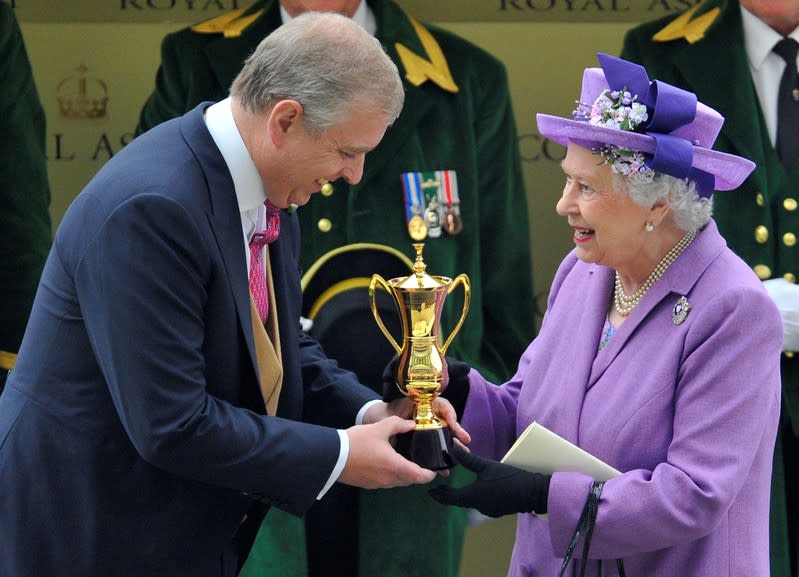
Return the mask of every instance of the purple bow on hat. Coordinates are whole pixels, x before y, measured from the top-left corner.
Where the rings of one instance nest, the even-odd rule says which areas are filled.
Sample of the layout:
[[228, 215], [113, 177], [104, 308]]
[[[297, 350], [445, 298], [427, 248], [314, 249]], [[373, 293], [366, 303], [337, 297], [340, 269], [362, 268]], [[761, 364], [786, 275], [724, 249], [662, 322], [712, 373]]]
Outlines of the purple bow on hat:
[[745, 158], [711, 149], [725, 120], [718, 112], [698, 101], [694, 94], [660, 81], [650, 82], [643, 66], [600, 53], [598, 58], [603, 68], [585, 68], [579, 104], [571, 119], [539, 113], [535, 117], [542, 136], [565, 146], [573, 143], [590, 148], [605, 157], [613, 171], [633, 180], [647, 182], [658, 172], [680, 178], [687, 178], [695, 182], [698, 194], [707, 198], [715, 191], [736, 189], [755, 168], [755, 163]]
[[643, 66], [604, 54], [600, 53], [597, 56], [611, 91], [627, 91], [637, 96], [639, 101], [647, 107], [648, 119], [636, 128], [636, 132], [643, 133], [655, 139], [655, 151], [646, 161], [646, 165], [656, 171], [679, 178], [687, 178], [695, 182], [698, 194], [703, 197], [710, 197], [714, 190], [714, 176], [693, 166], [694, 144], [682, 137], [670, 134], [681, 127], [689, 125], [695, 120], [697, 108], [697, 98], [695, 94], [661, 81], [650, 81]]

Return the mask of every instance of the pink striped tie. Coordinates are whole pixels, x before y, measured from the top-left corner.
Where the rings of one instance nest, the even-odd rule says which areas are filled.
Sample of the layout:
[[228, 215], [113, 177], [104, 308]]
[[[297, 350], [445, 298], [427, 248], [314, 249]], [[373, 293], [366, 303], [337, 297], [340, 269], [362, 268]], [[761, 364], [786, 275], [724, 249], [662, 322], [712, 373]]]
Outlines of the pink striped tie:
[[267, 321], [269, 307], [269, 298], [264, 265], [264, 246], [278, 239], [280, 228], [279, 209], [266, 200], [265, 206], [267, 211], [266, 220], [266, 228], [253, 234], [249, 242], [250, 254], [249, 287], [259, 315], [263, 323]]

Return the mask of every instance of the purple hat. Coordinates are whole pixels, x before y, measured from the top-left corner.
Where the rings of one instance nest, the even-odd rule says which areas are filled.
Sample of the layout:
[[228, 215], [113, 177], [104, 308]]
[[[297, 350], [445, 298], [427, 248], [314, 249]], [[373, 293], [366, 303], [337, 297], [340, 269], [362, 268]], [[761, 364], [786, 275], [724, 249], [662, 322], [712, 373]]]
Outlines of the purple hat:
[[580, 101], [571, 119], [542, 114], [536, 115], [539, 132], [549, 139], [565, 146], [571, 141], [599, 152], [615, 171], [635, 180], [650, 181], [656, 172], [694, 181], [700, 196], [709, 197], [716, 190], [730, 190], [738, 187], [755, 168], [753, 161], [711, 149], [724, 121], [719, 113], [698, 101], [695, 94], [660, 81], [650, 81], [644, 67], [600, 52], [597, 56], [602, 68], [587, 68], [584, 72]]

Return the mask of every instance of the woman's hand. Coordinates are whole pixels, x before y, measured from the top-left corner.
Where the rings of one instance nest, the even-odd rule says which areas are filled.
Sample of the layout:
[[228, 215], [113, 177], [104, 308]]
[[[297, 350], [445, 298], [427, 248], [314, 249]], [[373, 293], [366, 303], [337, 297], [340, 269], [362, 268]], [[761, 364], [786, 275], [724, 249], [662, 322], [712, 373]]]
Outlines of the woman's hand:
[[546, 514], [548, 493], [551, 476], [530, 472], [492, 460], [484, 459], [472, 454], [456, 443], [452, 450], [457, 461], [465, 467], [477, 474], [477, 480], [471, 484], [458, 488], [445, 485], [439, 485], [427, 491], [435, 500], [443, 504], [476, 509], [482, 513], [491, 517], [498, 517], [511, 514], [532, 512], [541, 515]]

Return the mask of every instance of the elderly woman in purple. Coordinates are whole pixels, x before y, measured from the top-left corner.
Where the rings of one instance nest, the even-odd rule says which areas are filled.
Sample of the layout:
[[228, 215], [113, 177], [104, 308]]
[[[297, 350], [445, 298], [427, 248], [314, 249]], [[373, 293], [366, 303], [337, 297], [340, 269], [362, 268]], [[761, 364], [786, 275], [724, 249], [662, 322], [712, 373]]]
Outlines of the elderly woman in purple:
[[[430, 491], [441, 503], [476, 508], [491, 516], [518, 514], [517, 534], [509, 572], [511, 577], [576, 575], [587, 532], [591, 534], [583, 568], [589, 576], [672, 577], [769, 577], [768, 511], [771, 462], [780, 404], [779, 358], [783, 339], [779, 314], [751, 269], [728, 249], [712, 218], [712, 192], [736, 188], [755, 167], [749, 160], [711, 150], [724, 119], [687, 92], [647, 78], [643, 67], [600, 53], [601, 67], [585, 70], [580, 103], [571, 119], [538, 114], [538, 128], [545, 137], [568, 147], [562, 166], [567, 178], [556, 210], [573, 230], [574, 250], [563, 260], [553, 282], [541, 331], [525, 352], [513, 378], [499, 387], [489, 383], [475, 370], [449, 384], [465, 396], [462, 423], [472, 433], [471, 453], [456, 451], [465, 466], [478, 472], [476, 482], [461, 488], [441, 487]], [[522, 431], [534, 420], [622, 472], [602, 484], [583, 473], [563, 471], [546, 474], [529, 472], [498, 462]], [[561, 568], [570, 548], [577, 559]], [[583, 530], [573, 539], [578, 523]]]

